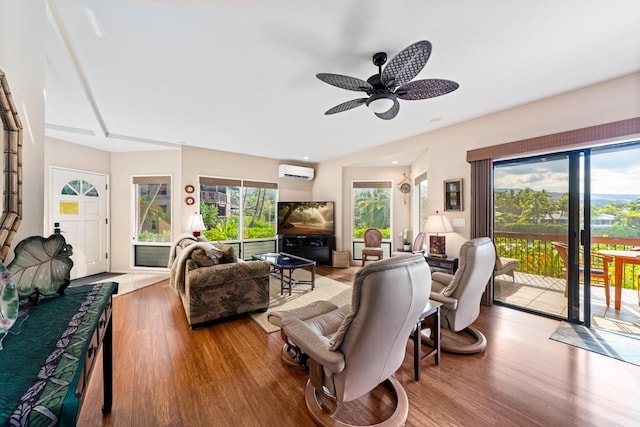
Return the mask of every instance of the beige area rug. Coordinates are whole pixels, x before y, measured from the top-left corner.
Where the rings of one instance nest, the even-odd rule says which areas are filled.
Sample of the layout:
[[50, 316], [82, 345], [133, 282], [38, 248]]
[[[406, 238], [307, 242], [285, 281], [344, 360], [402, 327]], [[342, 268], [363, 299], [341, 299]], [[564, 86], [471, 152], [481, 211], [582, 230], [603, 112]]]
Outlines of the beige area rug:
[[278, 332], [280, 328], [268, 322], [267, 317], [268, 313], [272, 311], [287, 310], [299, 307], [318, 300], [327, 300], [332, 302], [338, 306], [342, 306], [351, 303], [352, 287], [332, 279], [316, 275], [315, 286], [313, 292], [310, 285], [303, 284], [299, 284], [293, 287], [290, 297], [286, 289], [284, 295], [280, 295], [280, 280], [274, 277], [270, 277], [270, 304], [267, 312], [259, 313], [251, 313], [250, 316], [254, 320], [268, 333]]
[[97, 281], [94, 283], [107, 282], [118, 282], [118, 292], [115, 297], [120, 296], [170, 278], [168, 273], [159, 274], [157, 273], [125, 273], [127, 274], [122, 274], [115, 277]]

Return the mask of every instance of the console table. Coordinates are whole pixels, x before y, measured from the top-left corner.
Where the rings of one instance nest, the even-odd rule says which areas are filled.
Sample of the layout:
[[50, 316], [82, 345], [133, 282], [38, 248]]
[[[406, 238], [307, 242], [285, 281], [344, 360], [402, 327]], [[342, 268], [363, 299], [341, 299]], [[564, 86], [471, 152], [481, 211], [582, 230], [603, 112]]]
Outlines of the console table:
[[101, 344], [103, 348], [103, 414], [110, 413], [112, 401], [112, 295], [117, 293], [118, 283], [109, 282], [67, 288], [64, 295], [45, 298], [37, 304], [27, 304], [21, 308], [19, 318], [4, 341], [4, 348], [0, 353], [0, 381], [2, 392], [0, 403], [0, 425], [44, 425], [75, 426], [91, 371]]

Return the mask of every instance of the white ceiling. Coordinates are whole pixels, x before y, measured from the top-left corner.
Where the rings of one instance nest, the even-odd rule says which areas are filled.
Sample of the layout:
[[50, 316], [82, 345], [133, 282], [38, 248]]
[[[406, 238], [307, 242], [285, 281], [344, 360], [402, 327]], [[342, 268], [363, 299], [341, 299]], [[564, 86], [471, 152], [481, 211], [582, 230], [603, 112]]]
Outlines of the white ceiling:
[[[285, 160], [320, 162], [624, 75], [640, 71], [640, 0], [416, 0], [269, 0], [145, 0], [48, 0], [46, 91], [46, 135], [108, 151], [171, 149], [183, 144]], [[366, 79], [377, 71], [370, 60], [373, 52], [386, 51], [390, 59], [405, 47], [423, 38], [434, 44], [429, 62], [416, 79], [441, 78], [457, 81], [461, 87], [451, 94], [427, 100], [401, 101], [398, 117], [389, 121], [379, 119], [365, 106], [327, 117], [323, 112], [339, 103], [366, 95], [329, 86], [314, 76], [321, 71]]]

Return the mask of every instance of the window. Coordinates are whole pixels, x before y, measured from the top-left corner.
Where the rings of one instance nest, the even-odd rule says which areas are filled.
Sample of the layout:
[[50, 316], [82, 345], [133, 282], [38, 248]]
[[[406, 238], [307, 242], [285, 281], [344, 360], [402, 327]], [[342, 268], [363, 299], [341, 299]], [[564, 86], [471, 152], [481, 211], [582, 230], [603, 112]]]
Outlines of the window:
[[227, 241], [272, 238], [276, 237], [276, 214], [277, 184], [262, 182], [220, 178], [200, 177], [200, 209], [206, 229], [203, 234], [209, 241]]
[[144, 243], [153, 242], [171, 242], [171, 176], [146, 176], [146, 177], [133, 177], [134, 193], [136, 201], [135, 206], [135, 227], [134, 238], [136, 242]]
[[428, 189], [427, 173], [425, 172], [415, 178], [414, 183], [416, 190], [417, 197], [418, 215], [418, 229], [422, 229], [426, 221], [429, 214], [428, 211], [428, 196], [427, 187]]
[[240, 198], [241, 180], [200, 177], [200, 213], [202, 214], [205, 227], [203, 234], [209, 241], [228, 241], [240, 239]]
[[260, 182], [243, 181], [243, 239], [272, 238], [276, 236], [276, 210], [277, 184]]
[[362, 238], [366, 229], [371, 227], [378, 228], [382, 232], [383, 238], [390, 239], [391, 194], [392, 184], [390, 181], [371, 181], [369, 182], [353, 182], [352, 191], [353, 215], [353, 238]]

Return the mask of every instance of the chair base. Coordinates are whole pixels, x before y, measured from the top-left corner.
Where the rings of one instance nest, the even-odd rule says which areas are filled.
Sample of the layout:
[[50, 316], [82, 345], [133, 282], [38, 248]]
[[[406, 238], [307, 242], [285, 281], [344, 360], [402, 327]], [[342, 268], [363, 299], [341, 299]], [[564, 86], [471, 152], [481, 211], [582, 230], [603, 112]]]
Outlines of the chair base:
[[487, 345], [486, 337], [477, 329], [471, 326], [469, 326], [458, 333], [447, 330], [443, 330], [440, 344], [441, 346], [441, 351], [458, 354], [473, 354], [481, 352], [485, 350]]
[[[305, 391], [305, 401], [311, 416], [316, 423], [322, 426], [330, 426], [357, 427], [353, 424], [345, 423], [335, 418], [335, 414], [337, 410], [337, 402], [332, 398], [320, 395], [309, 379], [307, 383]], [[387, 419], [379, 423], [375, 424], [375, 427], [392, 427], [405, 425], [408, 415], [409, 406], [408, 397], [403, 387], [399, 381], [392, 376], [385, 381], [381, 385], [385, 386], [394, 396], [396, 400], [396, 407], [394, 413]], [[332, 402], [327, 402], [330, 398]]]
[[289, 343], [285, 343], [281, 351], [281, 360], [283, 364], [289, 367], [301, 370], [308, 370], [307, 359], [308, 361], [308, 356], [301, 352], [299, 348]]

